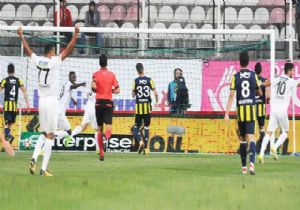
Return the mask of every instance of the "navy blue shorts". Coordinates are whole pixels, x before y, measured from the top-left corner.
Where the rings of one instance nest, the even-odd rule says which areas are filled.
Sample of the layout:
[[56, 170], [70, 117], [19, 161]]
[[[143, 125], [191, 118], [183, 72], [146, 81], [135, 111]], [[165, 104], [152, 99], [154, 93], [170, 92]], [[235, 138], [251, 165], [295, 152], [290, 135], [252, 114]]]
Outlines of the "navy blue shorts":
[[4, 114], [4, 118], [6, 126], [8, 124], [12, 124], [16, 122], [16, 120], [17, 112], [9, 111], [5, 111]]
[[260, 127], [264, 127], [265, 125], [265, 116], [260, 116], [262, 117], [257, 117], [258, 124]]
[[247, 135], [245, 134], [254, 134], [255, 132], [255, 121], [250, 121], [252, 122], [238, 122], [238, 126], [240, 133], [241, 136], [244, 137]]

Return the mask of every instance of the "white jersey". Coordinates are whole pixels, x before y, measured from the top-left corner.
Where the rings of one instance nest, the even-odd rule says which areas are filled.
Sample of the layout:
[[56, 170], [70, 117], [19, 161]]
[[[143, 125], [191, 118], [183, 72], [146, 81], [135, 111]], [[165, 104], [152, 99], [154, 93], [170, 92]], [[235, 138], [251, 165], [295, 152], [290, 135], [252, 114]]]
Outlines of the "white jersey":
[[271, 99], [270, 104], [271, 108], [271, 112], [274, 112], [287, 113], [291, 97], [294, 90], [298, 82], [292, 78], [287, 77], [289, 76], [284, 75], [273, 79], [271, 85], [272, 85], [271, 90]]
[[42, 56], [37, 56], [34, 52], [31, 56], [31, 61], [32, 63], [38, 71], [38, 88], [39, 96], [42, 97], [53, 96], [57, 97], [57, 96], [59, 89], [59, 74], [60, 66], [62, 62], [61, 56], [54, 56], [50, 58], [49, 58]]
[[85, 112], [91, 112], [91, 110], [94, 112], [96, 100], [95, 98], [95, 94], [93, 93], [89, 93], [88, 95], [88, 99], [84, 109]]
[[69, 106], [70, 101], [72, 96], [73, 96], [73, 91], [75, 90], [71, 90], [72, 83], [69, 81], [64, 85], [63, 86], [60, 93], [59, 100], [59, 104], [61, 108], [61, 109], [65, 111]]

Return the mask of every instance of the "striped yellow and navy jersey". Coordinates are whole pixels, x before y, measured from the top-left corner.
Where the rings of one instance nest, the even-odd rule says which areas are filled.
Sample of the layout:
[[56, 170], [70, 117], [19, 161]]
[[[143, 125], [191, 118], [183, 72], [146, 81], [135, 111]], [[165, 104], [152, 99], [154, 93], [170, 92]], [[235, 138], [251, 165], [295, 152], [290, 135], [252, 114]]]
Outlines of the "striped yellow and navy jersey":
[[246, 122], [255, 121], [256, 119], [256, 105], [255, 100], [256, 96], [256, 92], [259, 88], [259, 85], [257, 75], [253, 72], [247, 69], [241, 69], [241, 71], [235, 74], [233, 77], [231, 84], [231, 90], [235, 90], [236, 92], [237, 117], [240, 122]]
[[[265, 116], [266, 112], [266, 88], [265, 86], [261, 86], [261, 88], [263, 95], [261, 96], [256, 96], [256, 103], [257, 115], [258, 117], [262, 117]], [[267, 79], [261, 76], [258, 76], [258, 79], [259, 85], [267, 81]]]
[[132, 91], [135, 93], [136, 97], [135, 113], [138, 114], [150, 114], [151, 112], [151, 90], [154, 90], [155, 88], [153, 80], [151, 78], [147, 77], [143, 76], [145, 77], [139, 77], [134, 80]]
[[4, 88], [4, 111], [16, 111], [17, 109], [17, 105], [19, 88], [23, 86], [24, 85], [22, 81], [18, 78], [13, 76], [10, 76], [2, 80], [0, 85], [3, 90]]

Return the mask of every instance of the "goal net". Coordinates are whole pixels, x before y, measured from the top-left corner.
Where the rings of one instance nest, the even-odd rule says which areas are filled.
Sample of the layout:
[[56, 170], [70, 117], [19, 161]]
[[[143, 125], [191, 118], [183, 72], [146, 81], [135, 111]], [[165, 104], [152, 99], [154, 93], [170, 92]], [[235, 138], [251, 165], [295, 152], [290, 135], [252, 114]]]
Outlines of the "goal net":
[[[222, 119], [229, 93], [229, 85], [232, 77], [239, 69], [239, 51], [248, 50], [251, 60], [249, 68], [254, 69], [255, 62], [261, 62], [263, 69], [263, 75], [268, 78], [272, 78], [275, 72], [280, 75], [284, 61], [275, 61], [275, 41], [274, 32], [270, 30], [240, 30], [206, 29], [143, 29], [89, 28], [81, 27], [81, 33], [86, 33], [92, 35], [86, 37], [88, 45], [80, 45], [79, 41], [71, 56], [64, 61], [61, 67], [59, 84], [63, 86], [68, 80], [69, 71], [75, 71], [77, 75], [77, 82], [87, 82], [87, 88], [78, 88], [74, 97], [77, 102], [76, 106], [70, 102], [68, 117], [73, 128], [80, 123], [82, 111], [86, 102], [86, 94], [89, 90], [92, 73], [99, 69], [99, 54], [104, 53], [108, 55], [109, 61], [109, 67], [117, 76], [122, 92], [114, 97], [115, 109], [115, 119], [114, 133], [130, 136], [130, 129], [134, 122], [133, 115], [136, 101], [131, 96], [133, 80], [137, 77], [135, 66], [138, 62], [144, 63], [145, 74], [153, 79], [159, 95], [159, 104], [153, 103], [154, 116], [151, 128], [150, 150], [154, 152], [213, 152], [232, 153], [236, 152], [238, 140], [235, 133], [236, 121], [232, 120], [229, 126], [225, 126]], [[19, 39], [16, 33], [17, 27], [0, 26], [0, 37], [1, 41], [0, 56], [1, 79], [7, 76], [6, 70], [8, 63], [14, 63], [16, 71], [16, 75], [23, 80], [28, 91], [31, 105], [34, 112], [38, 107], [37, 74], [23, 50]], [[58, 50], [66, 47], [65, 37], [61, 35], [57, 39], [57, 32], [72, 33], [74, 28], [36, 27], [24, 27], [24, 33], [35, 54], [43, 55], [43, 47], [47, 42], [56, 45]], [[188, 100], [179, 103], [180, 110], [170, 114], [170, 85], [176, 76], [175, 69], [180, 68], [188, 91]], [[38, 131], [38, 123], [37, 112], [26, 115], [20, 115], [19, 126], [15, 126], [15, 134], [30, 131]], [[296, 145], [292, 142], [297, 140], [290, 134], [289, 152], [296, 151]], [[101, 34], [102, 43], [100, 47], [96, 46], [94, 34]], [[24, 108], [25, 104], [21, 93], [18, 108]], [[85, 133], [94, 132], [90, 127]], [[16, 140], [15, 146], [19, 145]], [[233, 112], [236, 107], [232, 107]]]

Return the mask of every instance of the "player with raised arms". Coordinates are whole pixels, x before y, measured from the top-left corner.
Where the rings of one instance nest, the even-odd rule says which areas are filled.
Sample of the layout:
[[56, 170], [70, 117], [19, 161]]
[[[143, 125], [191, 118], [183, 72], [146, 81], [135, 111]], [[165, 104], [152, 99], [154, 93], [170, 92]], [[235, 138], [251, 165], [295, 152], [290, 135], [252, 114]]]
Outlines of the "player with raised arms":
[[256, 149], [256, 142], [254, 134], [255, 130], [256, 112], [256, 106], [255, 99], [257, 94], [261, 96], [262, 92], [259, 86], [258, 81], [257, 75], [252, 71], [248, 70], [249, 60], [249, 55], [247, 51], [240, 52], [240, 71], [233, 76], [230, 88], [230, 94], [227, 105], [224, 120], [225, 118], [225, 122], [229, 122], [229, 112], [232, 106], [234, 99], [235, 93], [236, 95], [237, 118], [240, 137], [240, 153], [242, 165], [242, 174], [247, 174], [247, 142], [250, 146], [250, 159], [249, 170], [251, 175], [255, 175], [255, 166], [254, 168]]
[[99, 157], [100, 161], [104, 161], [104, 156], [103, 139], [102, 134], [103, 130], [103, 126], [105, 123], [105, 138], [107, 142], [110, 139], [112, 130], [112, 123], [113, 107], [112, 94], [119, 94], [120, 92], [119, 84], [116, 77], [114, 73], [108, 70], [107, 66], [108, 60], [106, 55], [102, 54], [99, 58], [100, 69], [97, 72], [93, 73], [91, 87], [96, 93], [96, 98], [95, 109], [98, 127], [98, 135]]
[[14, 138], [15, 137], [11, 134], [11, 130], [13, 125], [16, 121], [17, 111], [17, 107], [19, 92], [20, 88], [23, 93], [24, 97], [27, 107], [27, 111], [30, 111], [30, 107], [28, 97], [27, 91], [22, 80], [15, 76], [15, 68], [13, 64], [9, 64], [7, 68], [8, 77], [7, 77], [1, 81], [0, 86], [0, 93], [3, 89], [4, 91], [4, 113], [5, 129], [4, 127], [5, 138], [11, 143], [13, 142]]
[[36, 170], [36, 165], [37, 159], [43, 145], [44, 154], [43, 159], [42, 166], [40, 171], [40, 175], [45, 176], [54, 176], [47, 169], [50, 158], [52, 151], [52, 147], [54, 144], [54, 134], [57, 130], [58, 124], [59, 106], [58, 102], [59, 86], [59, 74], [60, 68], [62, 61], [66, 59], [70, 55], [74, 48], [79, 31], [79, 27], [75, 25], [75, 31], [71, 40], [67, 47], [59, 56], [55, 56], [55, 48], [52, 44], [47, 44], [44, 49], [44, 56], [37, 56], [31, 49], [23, 35], [23, 30], [21, 26], [18, 30], [19, 36], [23, 44], [25, 50], [30, 57], [32, 63], [36, 69], [36, 71], [38, 78], [39, 106], [38, 110], [39, 114], [40, 130], [43, 134], [39, 138], [36, 145], [30, 164], [30, 173], [34, 174]]
[[279, 126], [282, 132], [278, 138], [278, 139], [274, 146], [271, 146], [270, 151], [276, 161], [278, 159], [277, 154], [277, 150], [280, 145], [284, 143], [284, 142], [288, 136], [289, 127], [288, 110], [289, 105], [292, 94], [296, 87], [300, 87], [299, 81], [294, 80], [293, 77], [295, 73], [294, 64], [292, 63], [285, 63], [284, 70], [284, 75], [272, 79], [272, 81], [265, 82], [265, 86], [271, 86], [271, 92], [270, 107], [271, 111], [270, 114], [270, 118], [267, 131], [262, 143], [260, 154], [258, 155], [258, 159], [260, 163], [264, 163], [264, 153], [272, 135]]
[[[148, 152], [149, 128], [151, 120], [151, 112], [152, 108], [151, 103], [151, 91], [153, 91], [156, 99], [156, 103], [158, 103], [158, 94], [155, 88], [153, 80], [150, 78], [145, 76], [144, 72], [144, 68], [142, 63], [136, 63], [136, 69], [139, 76], [133, 81], [132, 95], [136, 100], [135, 111], [135, 115], [134, 136], [135, 140], [139, 142], [139, 148], [138, 152], [140, 153], [147, 154]], [[143, 142], [141, 139], [140, 128], [143, 122], [144, 124], [144, 129], [145, 133], [144, 136], [145, 138]]]

